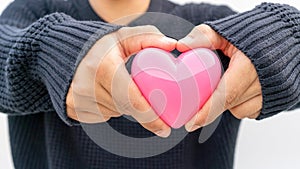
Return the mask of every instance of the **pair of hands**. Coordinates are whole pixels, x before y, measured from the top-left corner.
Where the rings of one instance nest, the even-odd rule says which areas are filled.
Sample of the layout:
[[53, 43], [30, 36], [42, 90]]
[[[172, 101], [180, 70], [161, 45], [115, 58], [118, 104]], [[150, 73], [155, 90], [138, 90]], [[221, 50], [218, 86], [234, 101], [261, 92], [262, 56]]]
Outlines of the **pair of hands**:
[[262, 107], [262, 96], [261, 87], [255, 68], [247, 56], [218, 34], [206, 25], [199, 25], [193, 29], [189, 35], [178, 41], [166, 37], [154, 26], [125, 27], [113, 33], [107, 35], [97, 41], [80, 63], [75, 74], [67, 95], [66, 103], [68, 116], [75, 120], [86, 123], [96, 123], [108, 121], [112, 117], [118, 117], [124, 114], [132, 116], [136, 120], [146, 129], [161, 137], [165, 137], [169, 136], [172, 129], [159, 118], [145, 99], [133, 81], [126, 69], [125, 64], [128, 58], [133, 54], [147, 47], [156, 47], [167, 51], [171, 51], [175, 49], [184, 52], [193, 48], [203, 47], [213, 49], [219, 49], [231, 59], [229, 66], [211, 97], [201, 109], [184, 127], [189, 131], [193, 131], [212, 122], [226, 110], [230, 110], [233, 115], [239, 119], [246, 118], [256, 118], [259, 114]]

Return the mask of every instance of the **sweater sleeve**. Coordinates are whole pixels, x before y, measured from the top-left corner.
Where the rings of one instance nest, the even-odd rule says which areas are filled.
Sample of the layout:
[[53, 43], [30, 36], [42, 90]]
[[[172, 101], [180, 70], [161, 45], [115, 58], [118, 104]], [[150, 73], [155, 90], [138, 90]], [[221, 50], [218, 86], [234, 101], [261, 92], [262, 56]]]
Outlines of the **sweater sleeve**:
[[262, 119], [276, 114], [283, 111], [299, 108], [300, 94], [300, 11], [290, 6], [270, 3], [263, 3], [250, 11], [230, 16], [220, 20], [208, 22], [206, 24], [210, 25], [213, 29], [246, 54], [250, 59], [256, 68], [262, 88], [263, 101], [263, 105], [261, 113], [257, 119]]
[[43, 16], [48, 11], [44, 10], [43, 1], [23, 0], [16, 0], [4, 11], [0, 18], [0, 111], [10, 115], [23, 115], [41, 112], [57, 112], [63, 121], [70, 125], [74, 123], [66, 114], [66, 95], [77, 65], [96, 41], [105, 35], [118, 29], [119, 26], [108, 24], [102, 22], [84, 21], [78, 21], [69, 16], [62, 13], [54, 13]]

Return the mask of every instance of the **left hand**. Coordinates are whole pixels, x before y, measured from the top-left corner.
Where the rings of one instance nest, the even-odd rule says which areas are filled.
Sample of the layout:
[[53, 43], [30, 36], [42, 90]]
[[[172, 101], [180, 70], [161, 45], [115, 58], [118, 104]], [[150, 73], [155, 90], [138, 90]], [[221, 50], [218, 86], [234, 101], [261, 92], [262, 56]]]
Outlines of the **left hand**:
[[83, 123], [98, 123], [105, 122], [114, 117], [118, 117], [124, 114], [132, 116], [138, 122], [146, 129], [161, 137], [168, 137], [171, 132], [171, 128], [160, 119], [147, 102], [132, 79], [125, 67], [125, 63], [131, 55], [147, 47], [156, 47], [164, 50], [171, 51], [175, 48], [177, 41], [163, 35], [155, 26], [124, 27], [112, 33], [105, 35], [94, 44], [86, 55], [79, 64], [70, 86], [66, 101], [68, 117]]
[[262, 106], [262, 96], [261, 85], [255, 68], [250, 59], [242, 52], [221, 36], [207, 25], [199, 25], [193, 29], [189, 35], [179, 41], [177, 45], [177, 49], [182, 52], [195, 48], [201, 47], [213, 49], [220, 49], [224, 54], [230, 58], [230, 63], [228, 68], [221, 79], [216, 89], [209, 99], [201, 109], [185, 126], [186, 130], [190, 132], [211, 123], [226, 110], [229, 110], [235, 117], [240, 119], [247, 118], [253, 119], [259, 116]]

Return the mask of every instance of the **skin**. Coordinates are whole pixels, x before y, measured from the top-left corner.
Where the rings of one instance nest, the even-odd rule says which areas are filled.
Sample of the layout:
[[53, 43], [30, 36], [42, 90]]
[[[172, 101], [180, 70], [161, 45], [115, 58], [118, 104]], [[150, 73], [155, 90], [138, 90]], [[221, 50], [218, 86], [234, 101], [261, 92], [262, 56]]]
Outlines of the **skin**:
[[[146, 129], [161, 137], [168, 137], [171, 132], [170, 127], [161, 120], [154, 112], [133, 82], [125, 67], [125, 63], [129, 56], [147, 47], [155, 47], [170, 51], [174, 50], [176, 45], [177, 41], [166, 37], [154, 26], [141, 26], [132, 28], [123, 28], [100, 39], [96, 43], [80, 63], [77, 69], [69, 89], [66, 100], [67, 110], [67, 115], [72, 119], [85, 123], [99, 123], [108, 121], [111, 117], [118, 117], [124, 114], [131, 116]], [[90, 5], [99, 16], [107, 22], [126, 25], [141, 14], [145, 13], [149, 6], [151, 0], [89, 0]], [[107, 51], [104, 53], [97, 51]]]
[[156, 47], [168, 51], [174, 50], [176, 45], [176, 40], [165, 37], [155, 26], [140, 26], [138, 27], [125, 27], [113, 33], [107, 35], [97, 41], [80, 63], [76, 71], [67, 95], [67, 113], [69, 117], [75, 120], [86, 123], [99, 123], [107, 121], [113, 117], [118, 117], [124, 114], [132, 116], [137, 121], [146, 129], [161, 137], [165, 137], [169, 136], [171, 131], [170, 127], [159, 118], [142, 95], [138, 88], [132, 80], [131, 77], [125, 67], [125, 63], [129, 56], [147, 47]]
[[[228, 70], [224, 74], [217, 88], [205, 105], [201, 109], [185, 126], [188, 131], [193, 131], [214, 121], [223, 112], [228, 109], [236, 117], [240, 119], [245, 118], [256, 118], [259, 114], [262, 107], [262, 97], [261, 86], [259, 82], [257, 73], [253, 65], [246, 55], [236, 48], [206, 25], [201, 25], [196, 27], [189, 35], [179, 41], [165, 37], [158, 29], [152, 26], [144, 26], [128, 28], [122, 28], [118, 31], [107, 35], [97, 41], [80, 63], [75, 74], [68, 92], [66, 101], [67, 109], [67, 115], [71, 118], [78, 121], [86, 123], [98, 123], [108, 121], [110, 118], [122, 116], [124, 114], [131, 116], [137, 121], [146, 129], [161, 137], [168, 137], [171, 132], [170, 127], [163, 122], [154, 112], [133, 82], [124, 65], [129, 56], [147, 47], [155, 47], [170, 51], [176, 48], [182, 52], [199, 47], [204, 47], [212, 49], [221, 49], [231, 60]], [[119, 19], [125, 16], [132, 15], [137, 13], [141, 14], [145, 12], [149, 6], [150, 0], [89, 0], [91, 6], [99, 16], [108, 22], [112, 22], [120, 24], [126, 24], [135, 19], [135, 15], [126, 19]], [[107, 51], [105, 53], [97, 51]], [[243, 77], [247, 74], [247, 78]]]
[[[150, 4], [150, 0], [89, 0], [89, 2], [93, 9], [99, 16], [107, 22], [111, 23], [115, 23], [119, 24], [126, 25], [131, 21], [135, 19], [141, 14], [145, 13], [147, 10]], [[123, 18], [123, 17], [127, 17], [125, 20], [123, 19], [120, 22], [120, 18]]]
[[207, 25], [199, 25], [192, 30], [191, 33], [177, 43], [177, 49], [182, 52], [195, 48], [202, 47], [213, 49], [218, 49], [222, 50], [224, 54], [230, 58], [230, 63], [228, 68], [224, 74], [215, 91], [206, 103], [201, 109], [185, 126], [187, 131], [193, 131], [212, 122], [227, 109], [238, 119], [248, 118], [255, 119], [259, 114], [262, 107], [262, 96], [261, 85], [258, 78], [258, 75], [254, 66], [248, 57]]

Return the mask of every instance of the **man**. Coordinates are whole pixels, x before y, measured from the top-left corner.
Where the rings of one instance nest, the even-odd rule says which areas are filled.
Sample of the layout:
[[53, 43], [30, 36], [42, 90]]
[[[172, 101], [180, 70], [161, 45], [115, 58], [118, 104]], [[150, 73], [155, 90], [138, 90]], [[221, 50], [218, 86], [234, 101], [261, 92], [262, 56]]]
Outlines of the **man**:
[[[9, 127], [15, 168], [232, 168], [235, 141], [240, 121], [234, 117], [264, 118], [292, 107], [299, 102], [299, 58], [297, 44], [297, 36], [298, 21], [294, 19], [299, 15], [299, 11], [291, 7], [277, 4], [263, 4], [249, 12], [236, 15], [228, 7], [203, 4], [190, 4], [182, 6], [167, 1], [151, 0], [117, 0], [85, 1], [79, 0], [66, 1], [50, 0], [16, 0], [4, 11], [0, 19], [1, 85], [1, 112], [9, 114]], [[220, 124], [210, 139], [201, 145], [197, 141], [200, 130], [187, 135], [177, 146], [161, 154], [146, 158], [128, 158], [113, 154], [95, 144], [78, 124], [83, 121], [83, 126], [101, 126], [107, 123], [99, 123], [106, 121], [117, 131], [136, 138], [153, 136], [151, 132], [162, 137], [170, 137], [171, 129], [162, 120], [157, 117], [134, 84], [124, 66], [130, 55], [148, 47], [156, 47], [171, 51], [176, 48], [181, 52], [197, 47], [205, 47], [220, 50], [231, 58], [229, 66], [213, 96], [204, 106], [186, 126], [188, 131], [192, 131], [211, 122], [223, 112]], [[167, 38], [153, 26], [127, 28], [108, 23], [125, 16], [148, 11], [172, 14], [188, 20], [195, 25], [206, 22], [228, 40], [223, 39], [210, 28], [204, 25], [198, 26], [185, 38], [179, 41]], [[112, 95], [113, 76], [117, 77], [118, 89], [129, 86], [128, 99], [123, 99], [124, 95]], [[149, 23], [141, 23], [138, 16], [118, 24], [140, 25]], [[122, 115], [125, 114], [131, 116], [142, 125], [131, 122]], [[127, 153], [126, 148], [130, 143], [114, 145]], [[91, 103], [96, 103], [98, 111], [88, 109]], [[100, 138], [103, 133], [93, 130]], [[189, 28], [180, 33], [189, 33]], [[223, 113], [228, 108], [231, 112]], [[248, 78], [240, 78], [246, 74]], [[123, 108], [121, 113], [117, 107]], [[201, 35], [206, 35], [204, 40]], [[213, 21], [221, 18], [225, 19]]]

